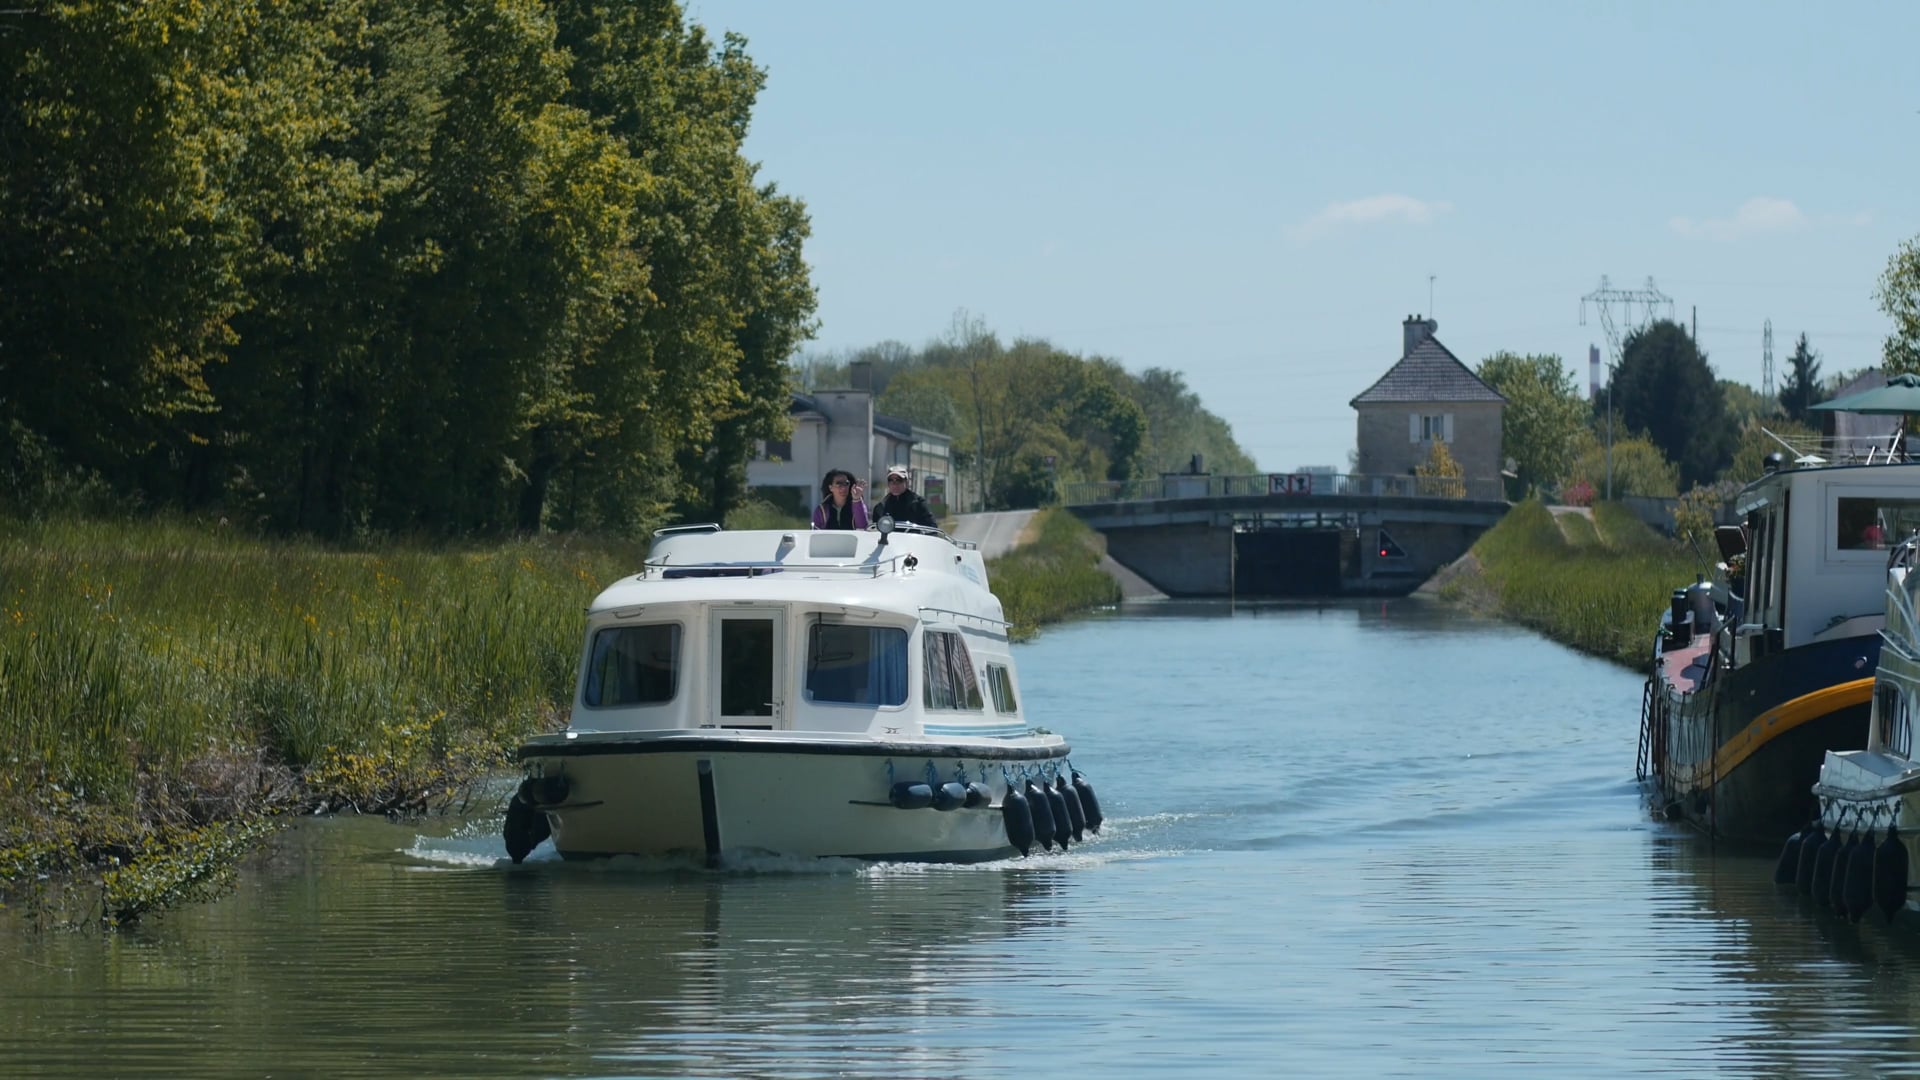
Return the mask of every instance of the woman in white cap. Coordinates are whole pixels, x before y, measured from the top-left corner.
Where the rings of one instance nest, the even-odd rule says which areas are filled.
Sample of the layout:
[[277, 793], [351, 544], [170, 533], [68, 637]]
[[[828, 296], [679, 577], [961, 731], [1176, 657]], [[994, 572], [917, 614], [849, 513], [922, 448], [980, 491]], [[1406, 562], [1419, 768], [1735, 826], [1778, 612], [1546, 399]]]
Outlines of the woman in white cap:
[[872, 515], [876, 520], [881, 516], [889, 516], [897, 523], [908, 523], [936, 530], [938, 525], [924, 498], [911, 489], [909, 469], [903, 464], [896, 464], [889, 467], [886, 474], [887, 493], [874, 507]]

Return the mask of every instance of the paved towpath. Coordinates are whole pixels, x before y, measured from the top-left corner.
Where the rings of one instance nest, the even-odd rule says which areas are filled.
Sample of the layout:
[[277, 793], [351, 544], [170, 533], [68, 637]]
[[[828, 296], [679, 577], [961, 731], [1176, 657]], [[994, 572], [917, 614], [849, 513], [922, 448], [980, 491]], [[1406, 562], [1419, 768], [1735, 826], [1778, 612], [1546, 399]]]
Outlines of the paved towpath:
[[[1021, 510], [957, 515], [952, 521], [951, 535], [957, 539], [970, 540], [978, 544], [984, 558], [993, 558], [1006, 553], [1018, 544], [1035, 511]], [[1165, 599], [1165, 595], [1127, 568], [1104, 555], [1099, 565], [1120, 583], [1125, 600]]]
[[971, 541], [978, 545], [983, 558], [991, 559], [1004, 554], [1018, 544], [1021, 534], [1037, 511], [1029, 510], [986, 512], [956, 515], [950, 534], [956, 539]]

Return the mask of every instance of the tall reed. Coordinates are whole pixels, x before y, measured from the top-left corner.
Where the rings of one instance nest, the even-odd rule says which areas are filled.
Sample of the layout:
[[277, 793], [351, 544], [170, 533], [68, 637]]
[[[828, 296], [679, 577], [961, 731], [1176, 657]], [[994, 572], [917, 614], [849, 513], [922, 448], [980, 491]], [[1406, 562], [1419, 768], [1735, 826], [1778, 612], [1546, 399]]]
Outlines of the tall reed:
[[571, 693], [581, 608], [601, 587], [637, 566], [641, 550], [622, 543], [534, 540], [450, 552], [398, 544], [345, 552], [307, 543], [257, 541], [216, 526], [162, 520], [134, 524], [56, 519], [0, 525], [0, 877], [65, 859], [82, 861], [169, 827], [191, 828], [256, 810], [270, 787], [282, 798], [368, 809], [416, 805], [456, 779], [447, 761], [476, 769], [500, 760], [518, 738], [554, 722]]

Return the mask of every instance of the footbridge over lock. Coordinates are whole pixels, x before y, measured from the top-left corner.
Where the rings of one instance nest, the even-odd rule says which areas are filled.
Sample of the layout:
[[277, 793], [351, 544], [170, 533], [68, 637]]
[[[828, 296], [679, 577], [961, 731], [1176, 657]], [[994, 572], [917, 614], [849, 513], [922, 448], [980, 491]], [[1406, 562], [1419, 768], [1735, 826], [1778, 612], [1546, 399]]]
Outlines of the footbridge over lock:
[[1320, 597], [1405, 595], [1465, 553], [1508, 509], [1499, 481], [1304, 473], [1237, 476], [1171, 475], [1156, 480], [1068, 485], [1065, 507], [1105, 536], [1109, 556], [1172, 597]]

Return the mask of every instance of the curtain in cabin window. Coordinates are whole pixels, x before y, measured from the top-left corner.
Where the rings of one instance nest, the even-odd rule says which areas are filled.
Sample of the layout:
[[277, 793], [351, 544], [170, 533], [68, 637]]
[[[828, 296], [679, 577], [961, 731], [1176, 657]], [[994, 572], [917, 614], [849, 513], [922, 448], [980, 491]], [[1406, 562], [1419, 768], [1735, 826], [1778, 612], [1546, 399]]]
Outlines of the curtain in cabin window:
[[819, 622], [812, 627], [808, 651], [807, 693], [814, 702], [879, 706], [902, 705], [907, 698], [907, 635], [905, 629]]
[[613, 707], [669, 703], [676, 694], [680, 641], [680, 625], [671, 623], [607, 628], [594, 634], [581, 697], [587, 707]]

